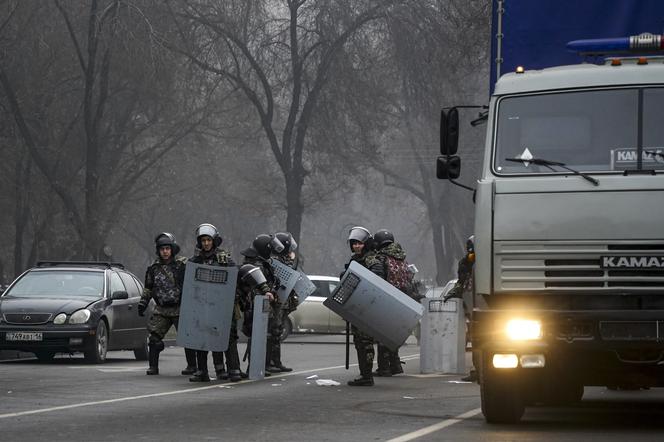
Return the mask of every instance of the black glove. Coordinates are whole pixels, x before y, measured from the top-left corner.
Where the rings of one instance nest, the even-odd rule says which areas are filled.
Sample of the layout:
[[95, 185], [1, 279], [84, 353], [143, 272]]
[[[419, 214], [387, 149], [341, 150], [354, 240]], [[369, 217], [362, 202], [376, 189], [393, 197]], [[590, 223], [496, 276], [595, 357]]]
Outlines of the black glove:
[[140, 302], [138, 305], [138, 313], [141, 317], [145, 315], [145, 311], [147, 307], [147, 304], [145, 303]]
[[447, 302], [449, 299], [456, 298], [462, 298], [462, 294], [463, 294], [461, 289], [459, 286], [455, 285], [443, 299], [443, 302]]

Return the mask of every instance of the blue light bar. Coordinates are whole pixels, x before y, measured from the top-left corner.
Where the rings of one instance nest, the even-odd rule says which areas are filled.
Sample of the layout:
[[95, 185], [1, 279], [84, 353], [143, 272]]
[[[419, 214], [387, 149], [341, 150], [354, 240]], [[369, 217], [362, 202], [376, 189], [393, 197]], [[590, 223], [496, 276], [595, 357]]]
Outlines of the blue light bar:
[[664, 40], [661, 35], [646, 33], [634, 36], [617, 38], [576, 40], [567, 43], [567, 50], [581, 54], [601, 54], [635, 52], [643, 52], [664, 51]]

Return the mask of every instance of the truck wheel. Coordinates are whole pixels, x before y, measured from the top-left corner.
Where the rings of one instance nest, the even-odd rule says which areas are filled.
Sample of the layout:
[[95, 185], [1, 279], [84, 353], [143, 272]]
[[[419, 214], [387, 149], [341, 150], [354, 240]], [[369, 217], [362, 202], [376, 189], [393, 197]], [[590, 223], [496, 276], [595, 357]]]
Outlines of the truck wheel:
[[502, 379], [502, 376], [484, 376], [480, 385], [481, 399], [481, 406], [483, 414], [487, 423], [498, 424], [510, 424], [519, 422], [525, 411], [525, 407], [519, 384], [515, 380], [509, 379]]

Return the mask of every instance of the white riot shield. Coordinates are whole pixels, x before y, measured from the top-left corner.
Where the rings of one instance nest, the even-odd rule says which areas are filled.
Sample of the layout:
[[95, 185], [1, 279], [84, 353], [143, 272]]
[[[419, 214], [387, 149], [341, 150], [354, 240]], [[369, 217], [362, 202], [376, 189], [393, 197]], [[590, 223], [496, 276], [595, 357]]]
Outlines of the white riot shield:
[[275, 276], [280, 280], [280, 286], [277, 290], [277, 294], [279, 298], [280, 303], [285, 304], [292, 290], [298, 295], [298, 305], [304, 301], [308, 296], [315, 292], [316, 288], [315, 286], [304, 273], [292, 268], [276, 259], [272, 259], [271, 263]]
[[228, 267], [212, 266], [187, 262], [186, 267], [176, 342], [180, 346], [199, 350], [218, 351], [224, 351], [228, 349], [230, 330], [233, 315], [238, 268], [234, 267]]
[[423, 306], [393, 286], [358, 263], [353, 261], [342, 277], [340, 284], [323, 304], [359, 329], [394, 351], [404, 343], [423, 315]]
[[271, 309], [269, 300], [263, 295], [257, 295], [254, 299], [252, 330], [250, 353], [250, 363], [248, 375], [249, 379], [263, 379], [265, 375], [265, 365], [267, 341], [267, 334], [269, 314]]

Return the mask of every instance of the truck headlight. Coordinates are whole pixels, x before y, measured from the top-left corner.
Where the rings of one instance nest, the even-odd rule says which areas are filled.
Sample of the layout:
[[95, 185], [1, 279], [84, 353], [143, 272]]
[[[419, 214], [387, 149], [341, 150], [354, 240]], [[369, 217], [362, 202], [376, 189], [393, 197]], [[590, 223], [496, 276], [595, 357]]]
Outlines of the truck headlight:
[[512, 340], [522, 341], [523, 340], [536, 340], [542, 338], [541, 322], [538, 320], [512, 319], [507, 322], [505, 329], [508, 338]]

